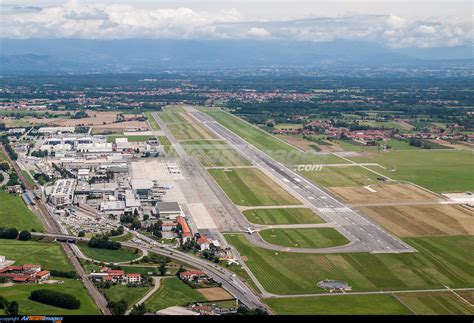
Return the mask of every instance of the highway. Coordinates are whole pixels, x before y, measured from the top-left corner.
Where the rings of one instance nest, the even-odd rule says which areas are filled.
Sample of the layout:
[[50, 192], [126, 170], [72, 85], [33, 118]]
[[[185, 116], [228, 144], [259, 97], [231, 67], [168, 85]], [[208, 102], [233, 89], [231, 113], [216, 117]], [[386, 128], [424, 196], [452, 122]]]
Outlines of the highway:
[[337, 224], [336, 229], [352, 242], [348, 245], [339, 247], [319, 249], [289, 248], [284, 248], [264, 242], [258, 235], [250, 235], [252, 241], [255, 245], [269, 249], [286, 251], [310, 253], [343, 252], [365, 252], [386, 253], [415, 252], [416, 250], [346, 205], [338, 200], [322, 188], [307, 180], [284, 165], [278, 162], [217, 122], [211, 117], [192, 108], [188, 108], [188, 113], [211, 130], [224, 139], [235, 149], [241, 153], [250, 161], [275, 179], [292, 194], [312, 206], [323, 219]]

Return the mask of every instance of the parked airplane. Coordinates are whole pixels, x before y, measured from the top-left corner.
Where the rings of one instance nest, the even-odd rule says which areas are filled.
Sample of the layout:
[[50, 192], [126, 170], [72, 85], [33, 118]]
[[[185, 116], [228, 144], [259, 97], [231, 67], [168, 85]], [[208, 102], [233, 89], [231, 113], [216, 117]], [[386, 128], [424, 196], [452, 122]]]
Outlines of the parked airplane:
[[254, 234], [252, 233], [256, 232], [256, 230], [250, 227], [249, 227], [245, 230], [243, 231], [249, 234]]
[[233, 264], [237, 265], [241, 265], [240, 264], [236, 259], [227, 259], [227, 265], [229, 266]]

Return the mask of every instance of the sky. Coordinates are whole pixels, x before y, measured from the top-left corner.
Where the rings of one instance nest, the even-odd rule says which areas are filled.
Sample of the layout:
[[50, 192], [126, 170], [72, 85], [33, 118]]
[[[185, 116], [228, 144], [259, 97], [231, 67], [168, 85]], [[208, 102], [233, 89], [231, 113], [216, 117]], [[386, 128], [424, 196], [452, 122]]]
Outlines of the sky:
[[22, 39], [37, 38], [123, 39], [131, 38], [172, 39], [224, 39], [293, 40], [321, 42], [342, 39], [371, 41], [393, 48], [414, 48], [449, 47], [474, 44], [473, 1], [454, 0], [430, 1], [423, 0], [375, 1], [349, 0], [342, 1], [292, 0], [269, 1], [265, 0], [211, 1], [176, 0], [172, 1], [148, 0], [104, 0], [100, 1], [80, 0], [59, 1], [47, 0], [1, 0], [0, 38]]

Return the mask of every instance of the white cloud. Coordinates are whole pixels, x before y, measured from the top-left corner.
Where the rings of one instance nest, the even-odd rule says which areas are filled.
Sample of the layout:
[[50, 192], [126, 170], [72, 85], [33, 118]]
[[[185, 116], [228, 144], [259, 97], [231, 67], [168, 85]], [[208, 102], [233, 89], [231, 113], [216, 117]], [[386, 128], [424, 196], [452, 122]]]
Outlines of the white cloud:
[[299, 19], [272, 20], [268, 19], [249, 19], [235, 8], [203, 9], [199, 10], [186, 7], [163, 8], [134, 6], [126, 4], [98, 4], [89, 2], [69, 1], [65, 3], [41, 7], [6, 5], [2, 6], [3, 16], [0, 25], [0, 38], [71, 38], [104, 39], [141, 38], [202, 39], [269, 39], [319, 41], [329, 41], [337, 39], [345, 39], [373, 41], [392, 47], [437, 47], [463, 45], [472, 43], [472, 17], [459, 17], [415, 18], [392, 14], [363, 14], [339, 15], [328, 17], [314, 17]]
[[262, 38], [266, 38], [271, 36], [271, 33], [267, 30], [265, 28], [253, 27], [248, 30], [247, 35], [251, 37]]

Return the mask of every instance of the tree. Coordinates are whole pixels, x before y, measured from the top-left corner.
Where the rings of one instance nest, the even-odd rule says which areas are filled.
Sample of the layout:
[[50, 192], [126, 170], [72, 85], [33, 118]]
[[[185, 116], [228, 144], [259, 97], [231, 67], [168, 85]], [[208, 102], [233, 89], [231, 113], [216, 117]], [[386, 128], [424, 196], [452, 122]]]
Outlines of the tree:
[[84, 237], [85, 235], [85, 231], [81, 231], [78, 233], [78, 237]]
[[124, 315], [128, 307], [128, 302], [125, 300], [123, 299], [117, 302], [113, 301], [112, 301], [108, 303], [108, 306], [111, 310], [114, 315]]
[[167, 271], [166, 264], [166, 262], [161, 262], [159, 268], [160, 276], [165, 276]]
[[0, 309], [4, 309], [8, 307], [9, 302], [8, 301], [5, 297], [0, 295]]
[[24, 230], [19, 233], [18, 239], [22, 241], [26, 241], [31, 240], [32, 237], [30, 232], [29, 232], [25, 230]]
[[9, 315], [18, 315], [19, 307], [18, 303], [15, 301], [11, 301], [13, 302], [10, 302], [6, 310], [6, 314]]
[[144, 315], [146, 312], [146, 308], [145, 304], [141, 304], [133, 306], [132, 311], [131, 309], [130, 315]]
[[18, 236], [18, 230], [15, 228], [11, 228], [7, 229], [3, 228], [0, 228], [0, 238], [7, 239], [16, 239]]
[[149, 219], [149, 215], [148, 214], [144, 214], [143, 219], [145, 221]]

